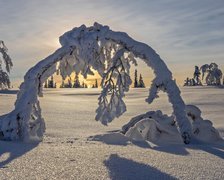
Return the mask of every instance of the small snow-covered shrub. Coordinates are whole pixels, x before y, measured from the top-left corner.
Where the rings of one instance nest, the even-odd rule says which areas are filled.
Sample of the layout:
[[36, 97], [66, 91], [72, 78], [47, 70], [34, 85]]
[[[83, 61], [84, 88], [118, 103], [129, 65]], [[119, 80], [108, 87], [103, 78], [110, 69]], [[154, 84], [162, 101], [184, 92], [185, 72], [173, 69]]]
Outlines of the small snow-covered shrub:
[[[132, 139], [140, 141], [149, 141], [155, 143], [181, 143], [181, 136], [176, 125], [175, 121], [175, 116], [170, 116], [163, 114], [159, 111], [150, 111], [144, 114], [135, 117], [130, 120], [127, 124], [122, 127], [122, 133], [126, 136]], [[192, 134], [195, 139], [205, 142], [213, 143], [222, 139], [218, 131], [213, 126], [212, 122], [208, 120], [204, 120], [201, 116], [201, 112], [199, 108], [193, 105], [186, 105], [186, 112], [190, 122], [191, 122], [193, 131]]]
[[212, 122], [209, 120], [204, 120], [201, 116], [201, 112], [199, 108], [193, 105], [187, 105], [186, 108], [186, 112], [189, 119], [192, 125], [192, 132], [195, 138], [202, 141], [207, 142], [214, 142], [219, 140], [222, 139], [218, 131], [213, 126]]
[[178, 131], [178, 129], [175, 123], [175, 121], [174, 116], [169, 116], [165, 114], [164, 114], [159, 110], [157, 111], [150, 111], [144, 114], [138, 116], [131, 119], [130, 122], [122, 127], [122, 133], [126, 136], [132, 139], [139, 141], [144, 141], [146, 140], [155, 143], [181, 143], [182, 141], [181, 135]]

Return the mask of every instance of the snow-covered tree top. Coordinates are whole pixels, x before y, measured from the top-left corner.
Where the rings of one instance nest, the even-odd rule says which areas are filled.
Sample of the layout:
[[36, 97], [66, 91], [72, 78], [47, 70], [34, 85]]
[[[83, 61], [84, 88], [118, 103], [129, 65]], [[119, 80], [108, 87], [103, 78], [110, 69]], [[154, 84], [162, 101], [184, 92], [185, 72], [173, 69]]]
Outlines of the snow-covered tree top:
[[[4, 41], [0, 40], [0, 53], [2, 54], [3, 60], [5, 64], [5, 67], [7, 72], [10, 73], [10, 71], [13, 65], [12, 61], [10, 57], [7, 53], [8, 50], [4, 43]], [[1, 58], [0, 60], [0, 66], [1, 64]]]

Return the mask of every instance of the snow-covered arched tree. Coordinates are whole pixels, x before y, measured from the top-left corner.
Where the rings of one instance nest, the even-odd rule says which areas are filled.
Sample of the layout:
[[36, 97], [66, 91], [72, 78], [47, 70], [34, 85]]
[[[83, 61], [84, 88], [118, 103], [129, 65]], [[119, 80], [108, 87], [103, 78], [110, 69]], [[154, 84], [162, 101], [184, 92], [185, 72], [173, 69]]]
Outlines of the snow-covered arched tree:
[[3, 41], [0, 40], [0, 54], [2, 54], [3, 60], [5, 64], [5, 68], [6, 72], [4, 71], [2, 67], [2, 62], [0, 58], [0, 89], [9, 88], [10, 88], [10, 81], [8, 73], [10, 73], [10, 71], [13, 65], [10, 57], [7, 53], [8, 50]]
[[91, 68], [97, 71], [102, 78], [101, 86], [102, 90], [100, 96], [97, 111], [96, 120], [106, 125], [115, 118], [121, 116], [126, 110], [126, 106], [123, 99], [131, 84], [131, 79], [129, 73], [131, 63], [137, 65], [136, 58], [142, 60], [153, 70], [155, 77], [152, 82], [146, 102], [152, 103], [154, 99], [158, 97], [158, 92], [161, 90], [167, 93], [169, 100], [173, 107], [173, 113], [176, 117], [178, 127], [185, 143], [189, 143], [191, 134], [191, 125], [185, 113], [185, 104], [180, 95], [180, 91], [172, 77], [171, 73], [164, 62], [156, 52], [152, 48], [145, 44], [134, 40], [125, 33], [121, 32], [117, 32], [110, 30], [108, 26], [103, 26], [97, 23], [88, 28], [84, 25], [67, 32], [60, 37], [60, 42], [62, 46], [51, 55], [41, 61], [29, 70], [24, 77], [24, 81], [21, 85], [15, 104], [15, 109], [11, 112], [0, 117], [0, 135], [2, 139], [21, 139], [25, 141], [36, 140], [41, 140], [45, 129], [44, 119], [41, 115], [41, 109], [39, 103], [38, 96], [42, 96], [42, 85], [46, 80], [50, 76], [59, 69], [61, 75], [64, 79], [74, 71], [81, 74], [86, 78], [88, 74], [93, 75]]

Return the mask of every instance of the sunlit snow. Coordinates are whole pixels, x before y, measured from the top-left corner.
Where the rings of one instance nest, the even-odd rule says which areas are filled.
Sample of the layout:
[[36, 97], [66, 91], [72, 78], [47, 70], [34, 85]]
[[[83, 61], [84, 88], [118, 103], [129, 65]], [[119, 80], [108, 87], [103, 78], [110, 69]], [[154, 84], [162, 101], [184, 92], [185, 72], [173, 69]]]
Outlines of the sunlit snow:
[[[173, 112], [165, 94], [161, 93], [159, 98], [153, 104], [149, 105], [144, 101], [148, 93], [148, 89], [131, 89], [124, 100], [127, 105], [127, 112], [121, 117], [112, 122], [110, 126], [103, 126], [94, 120], [95, 111], [97, 104], [97, 100], [100, 90], [94, 89], [55, 89], [44, 91], [44, 97], [40, 101], [47, 127], [43, 142], [36, 144], [27, 144], [19, 142], [0, 141], [0, 179], [23, 179], [29, 177], [36, 179], [145, 179], [173, 179], [177, 178], [182, 179], [224, 179], [223, 169], [224, 163], [224, 143], [201, 143], [186, 145], [182, 143], [177, 143], [157, 145], [152, 143], [132, 141], [117, 131], [134, 116], [144, 113], [148, 111], [161, 109], [163, 113], [169, 114]], [[183, 98], [186, 104], [192, 104], [197, 106], [201, 109], [203, 118], [211, 120], [223, 137], [224, 129], [223, 117], [224, 103], [224, 93], [223, 89], [211, 87], [186, 87], [181, 89]], [[0, 95], [0, 114], [4, 114], [12, 110], [16, 95], [5, 93]]]

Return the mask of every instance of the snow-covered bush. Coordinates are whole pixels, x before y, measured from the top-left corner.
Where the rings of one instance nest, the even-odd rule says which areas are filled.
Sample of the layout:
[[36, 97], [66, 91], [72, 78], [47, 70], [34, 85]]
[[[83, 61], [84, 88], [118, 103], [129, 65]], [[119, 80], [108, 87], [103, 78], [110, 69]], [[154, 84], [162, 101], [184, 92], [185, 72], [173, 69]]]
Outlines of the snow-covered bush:
[[31, 68], [26, 74], [20, 88], [15, 105], [15, 109], [9, 114], [0, 117], [0, 131], [4, 139], [21, 139], [25, 141], [42, 139], [45, 128], [44, 120], [41, 115], [41, 109], [39, 105], [38, 96], [42, 96], [42, 85], [53, 73], [58, 72], [64, 79], [74, 71], [81, 74], [86, 78], [88, 74], [93, 75], [92, 69], [96, 70], [102, 78], [102, 84], [101, 82], [102, 91], [99, 98], [99, 106], [96, 111], [96, 120], [106, 125], [116, 117], [121, 116], [126, 110], [126, 106], [123, 100], [124, 95], [129, 89], [131, 82], [129, 71], [131, 62], [135, 65], [137, 59], [143, 60], [153, 70], [155, 77], [152, 82], [146, 102], [152, 103], [154, 99], [158, 97], [158, 92], [161, 90], [167, 93], [169, 100], [173, 107], [173, 114], [175, 115], [178, 129], [182, 136], [185, 143], [189, 143], [191, 132], [191, 125], [185, 113], [185, 105], [180, 95], [180, 91], [173, 79], [172, 74], [169, 70], [164, 62], [156, 52], [152, 48], [145, 44], [134, 40], [125, 33], [121, 32], [117, 32], [110, 30], [108, 26], [103, 26], [97, 23], [88, 28], [84, 25], [67, 32], [60, 37], [61, 48]]
[[217, 141], [221, 139], [221, 137], [218, 131], [213, 126], [212, 122], [209, 120], [203, 119], [201, 116], [201, 112], [199, 108], [193, 105], [187, 105], [186, 107], [186, 111], [188, 118], [190, 121], [192, 125], [192, 133], [195, 138], [202, 141], [207, 142], [212, 142], [210, 143]]
[[223, 75], [221, 70], [219, 69], [217, 64], [215, 63], [211, 63], [210, 65], [206, 64], [202, 65], [200, 69], [202, 72], [202, 79], [203, 81], [205, 74], [206, 76], [205, 80], [207, 85], [221, 85], [222, 75]]
[[2, 54], [3, 61], [4, 61], [6, 73], [3, 69], [2, 66], [2, 61], [0, 58], [0, 89], [10, 88], [10, 81], [8, 73], [10, 73], [10, 71], [13, 65], [10, 57], [7, 53], [8, 50], [3, 41], [0, 40], [0, 54]]
[[[126, 136], [132, 139], [139, 141], [149, 141], [157, 144], [166, 143], [181, 143], [181, 137], [179, 133], [175, 122], [176, 122], [175, 116], [169, 116], [164, 114], [160, 111], [150, 111], [146, 113], [135, 117], [130, 120], [127, 124], [122, 127], [122, 133]], [[193, 105], [186, 105], [186, 111], [188, 118], [191, 123], [192, 127], [192, 136], [196, 139], [200, 141], [212, 143], [218, 141], [222, 139], [218, 131], [213, 127], [212, 122], [208, 120], [204, 120], [201, 116], [201, 112], [199, 108]]]

